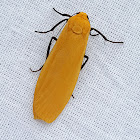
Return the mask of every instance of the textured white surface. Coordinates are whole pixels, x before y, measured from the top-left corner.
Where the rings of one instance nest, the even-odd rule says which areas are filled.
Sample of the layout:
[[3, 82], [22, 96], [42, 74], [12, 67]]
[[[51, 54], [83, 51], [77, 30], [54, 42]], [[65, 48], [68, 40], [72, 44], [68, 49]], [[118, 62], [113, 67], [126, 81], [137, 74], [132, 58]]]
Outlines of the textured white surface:
[[[53, 1], [49, 0], [0, 0], [1, 19], [0, 22], [0, 39], [0, 104], [0, 139], [4, 140], [66, 140], [140, 140], [140, 0], [134, 0], [76, 0], [67, 1], [57, 0]], [[126, 42], [122, 45], [105, 42], [101, 36], [97, 37], [89, 37], [86, 53], [89, 57], [89, 60], [81, 72], [74, 92], [75, 99], [71, 99], [62, 113], [52, 124], [48, 124], [40, 120], [33, 120], [32, 106], [34, 91], [39, 73], [32, 73], [28, 68], [37, 69], [44, 63], [48, 44], [52, 35], [56, 35], [61, 26], [58, 27], [54, 32], [46, 34], [38, 34], [33, 31], [38, 30], [45, 31], [53, 27], [56, 23], [65, 18], [51, 10], [54, 6], [59, 12], [71, 14], [81, 11], [86, 12], [90, 19], [91, 26], [96, 28], [106, 35], [111, 40]]]

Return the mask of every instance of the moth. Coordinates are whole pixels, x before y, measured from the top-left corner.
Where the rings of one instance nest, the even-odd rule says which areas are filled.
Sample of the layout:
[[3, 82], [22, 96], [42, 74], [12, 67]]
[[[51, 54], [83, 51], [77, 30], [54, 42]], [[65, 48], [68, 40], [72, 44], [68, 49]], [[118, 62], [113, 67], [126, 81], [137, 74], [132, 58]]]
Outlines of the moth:
[[[57, 11], [53, 8], [55, 12], [67, 18], [64, 19], [58, 23], [51, 29], [50, 30], [45, 32], [36, 31], [34, 32], [41, 33], [47, 33], [54, 30], [57, 26], [64, 22], [66, 22], [65, 26], [62, 31], [58, 38], [55, 36], [52, 37], [48, 46], [46, 60], [45, 64], [39, 69], [35, 71], [31, 70], [32, 72], [36, 72], [41, 70], [36, 86], [34, 96], [33, 105], [33, 109], [34, 119], [39, 119], [43, 120], [48, 123], [50, 123], [54, 121], [59, 115], [61, 113], [71, 97], [75, 98], [72, 94], [74, 89], [81, 69], [83, 69], [89, 58], [85, 53], [86, 48], [89, 35], [94, 36], [100, 35], [105, 39], [103, 40], [108, 41], [114, 43], [124, 43], [122, 42], [115, 42], [107, 39], [101, 32], [96, 29], [91, 27], [88, 16], [87, 14], [83, 12], [79, 12], [71, 16], [71, 15], [67, 14], [63, 14]], [[50, 48], [53, 40], [57, 41], [56, 42], [50, 53]], [[93, 30], [97, 32], [97, 34], [92, 34], [91, 31]], [[83, 58], [86, 58], [85, 62], [83, 62]]]

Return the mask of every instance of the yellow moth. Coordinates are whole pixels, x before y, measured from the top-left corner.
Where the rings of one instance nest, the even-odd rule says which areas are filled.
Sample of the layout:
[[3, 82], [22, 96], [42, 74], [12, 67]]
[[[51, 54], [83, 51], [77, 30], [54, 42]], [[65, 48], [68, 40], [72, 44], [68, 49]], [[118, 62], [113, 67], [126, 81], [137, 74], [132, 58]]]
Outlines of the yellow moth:
[[[35, 71], [30, 71], [35, 72], [41, 70], [36, 86], [34, 96], [33, 105], [33, 109], [34, 119], [39, 119], [43, 120], [48, 123], [52, 122], [57, 118], [64, 108], [72, 95], [74, 89], [81, 69], [82, 69], [88, 60], [88, 56], [85, 53], [86, 48], [89, 35], [94, 36], [98, 35], [100, 34], [105, 40], [114, 43], [124, 43], [122, 42], [114, 42], [107, 39], [101, 32], [94, 28], [91, 28], [89, 20], [87, 14], [82, 12], [77, 13], [72, 16], [71, 16], [67, 14], [63, 14], [57, 11], [53, 8], [56, 12], [63, 16], [69, 17], [68, 18], [61, 21], [54, 26], [51, 30], [44, 32], [35, 31], [35, 32], [42, 33], [46, 33], [52, 31], [60, 24], [65, 21], [67, 21], [67, 22], [60, 35], [57, 39], [57, 38], [53, 36], [50, 41], [47, 52], [46, 62], [45, 63], [39, 70]], [[49, 54], [51, 44], [53, 40], [56, 40], [56, 42], [51, 52]], [[92, 30], [96, 31], [98, 34], [92, 35], [91, 32]], [[82, 63], [83, 59], [85, 56], [86, 60], [82, 65]]]

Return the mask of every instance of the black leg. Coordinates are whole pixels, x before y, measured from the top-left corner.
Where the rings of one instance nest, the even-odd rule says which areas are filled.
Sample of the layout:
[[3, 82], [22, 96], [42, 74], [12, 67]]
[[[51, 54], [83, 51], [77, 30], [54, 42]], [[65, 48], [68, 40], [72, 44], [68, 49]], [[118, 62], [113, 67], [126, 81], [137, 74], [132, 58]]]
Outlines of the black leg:
[[[53, 36], [50, 41], [49, 45], [48, 46], [46, 58], [47, 59], [49, 55], [50, 51], [50, 47], [52, 43], [53, 40], [57, 41], [57, 38]], [[30, 69], [32, 72], [36, 72], [40, 71], [43, 67], [45, 65], [41, 66], [41, 68], [37, 70], [33, 71], [30, 67]]]
[[30, 67], [30, 69], [32, 72], [36, 72], [40, 71], [43, 67], [45, 65], [41, 66], [38, 70], [33, 71]]
[[106, 41], [113, 43], [124, 43], [122, 42], [116, 42], [108, 40], [101, 32], [94, 28], [91, 28], [90, 33], [91, 36], [95, 36], [91, 34], [91, 31], [94, 30], [101, 35], [104, 39]]
[[57, 10], [56, 11], [54, 7], [53, 9], [54, 11], [63, 16], [71, 17], [71, 16], [67, 14], [63, 14], [59, 12]]
[[82, 64], [81, 69], [84, 67], [87, 62], [89, 58], [87, 55], [84, 55], [84, 56], [86, 59], [86, 61]]
[[[82, 64], [81, 69], [84, 67], [87, 62], [89, 58], [87, 55], [84, 55], [84, 56], [86, 59], [86, 61]], [[72, 97], [74, 98], [73, 94]]]
[[53, 36], [50, 41], [50, 42], [48, 46], [47, 52], [46, 59], [48, 58], [50, 52], [50, 48], [53, 40], [57, 41], [57, 38]]
[[90, 34], [91, 36], [98, 36], [100, 34], [95, 34], [91, 35], [91, 32]]
[[[84, 55], [84, 56], [86, 59], [86, 61], [82, 64], [81, 69], [84, 67], [89, 58], [87, 55]], [[73, 94], [72, 97], [74, 98]]]
[[40, 33], [47, 33], [54, 30], [57, 26], [63, 22], [69, 20], [67, 19], [63, 19], [63, 20], [59, 22], [51, 29], [47, 31], [43, 32], [39, 31], [35, 31], [35, 32]]
[[74, 98], [73, 94], [72, 97]]

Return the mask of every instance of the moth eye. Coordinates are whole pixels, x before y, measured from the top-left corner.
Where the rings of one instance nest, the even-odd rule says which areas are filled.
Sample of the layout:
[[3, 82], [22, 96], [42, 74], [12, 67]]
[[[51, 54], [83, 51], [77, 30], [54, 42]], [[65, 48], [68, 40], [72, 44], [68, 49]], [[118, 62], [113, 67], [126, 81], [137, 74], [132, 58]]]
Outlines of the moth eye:
[[88, 20], [89, 20], [88, 14], [87, 16]]
[[77, 14], [81, 13], [79, 12], [77, 13], [75, 14]]

